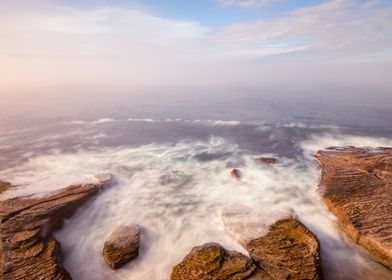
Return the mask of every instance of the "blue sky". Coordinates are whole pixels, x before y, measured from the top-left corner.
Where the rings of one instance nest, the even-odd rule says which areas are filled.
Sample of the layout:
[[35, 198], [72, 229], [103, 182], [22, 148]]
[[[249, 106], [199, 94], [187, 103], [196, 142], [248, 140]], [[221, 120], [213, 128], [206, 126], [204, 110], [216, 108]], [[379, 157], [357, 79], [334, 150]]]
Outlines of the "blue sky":
[[[0, 69], [0, 87], [75, 85], [117, 85], [142, 87], [153, 84], [157, 86], [219, 86], [241, 85], [272, 88], [283, 85], [283, 80], [300, 88], [327, 85], [379, 87], [392, 88], [389, 76], [392, 65], [392, 2], [388, 0], [196, 0], [192, 1], [174, 0], [119, 0], [49, 1], [8, 0], [0, 2], [0, 59], [3, 65]], [[25, 80], [20, 83], [21, 75]]]

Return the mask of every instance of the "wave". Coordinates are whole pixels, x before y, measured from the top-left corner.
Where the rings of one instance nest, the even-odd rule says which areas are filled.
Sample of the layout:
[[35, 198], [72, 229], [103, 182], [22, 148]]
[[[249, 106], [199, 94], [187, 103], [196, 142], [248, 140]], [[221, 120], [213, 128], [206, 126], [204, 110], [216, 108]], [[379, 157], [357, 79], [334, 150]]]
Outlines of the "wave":
[[[0, 171], [0, 178], [11, 181], [18, 186], [9, 193], [7, 197], [36, 194], [57, 190], [70, 184], [94, 182], [95, 174], [110, 173], [115, 176], [117, 184], [108, 189], [66, 222], [66, 226], [55, 235], [61, 241], [65, 265], [75, 279], [89, 279], [92, 273], [99, 279], [167, 279], [172, 266], [179, 262], [193, 246], [212, 241], [218, 242], [230, 250], [245, 251], [225, 228], [222, 213], [227, 213], [227, 208], [236, 205], [249, 209], [262, 216], [271, 213], [284, 213], [293, 210], [302, 222], [315, 232], [320, 239], [323, 267], [329, 279], [357, 279], [367, 270], [372, 271], [373, 262], [366, 258], [348, 241], [343, 237], [335, 225], [335, 219], [316, 195], [319, 170], [312, 157], [293, 159], [281, 158], [276, 165], [268, 166], [257, 163], [252, 155], [242, 149], [236, 144], [223, 138], [212, 137], [207, 141], [181, 141], [175, 144], [152, 144], [133, 147], [108, 148], [93, 150], [84, 150], [74, 153], [58, 153], [33, 157], [23, 165]], [[142, 226], [142, 249], [139, 258], [115, 273], [105, 265], [102, 259], [101, 251], [106, 236], [114, 226], [138, 223]], [[333, 135], [316, 135], [298, 144], [306, 155], [314, 153], [317, 149], [340, 144], [392, 145], [390, 139], [343, 135], [339, 138]], [[230, 179], [228, 166], [236, 166], [241, 169], [242, 181]], [[207, 160], [200, 160], [200, 155], [211, 155]]]

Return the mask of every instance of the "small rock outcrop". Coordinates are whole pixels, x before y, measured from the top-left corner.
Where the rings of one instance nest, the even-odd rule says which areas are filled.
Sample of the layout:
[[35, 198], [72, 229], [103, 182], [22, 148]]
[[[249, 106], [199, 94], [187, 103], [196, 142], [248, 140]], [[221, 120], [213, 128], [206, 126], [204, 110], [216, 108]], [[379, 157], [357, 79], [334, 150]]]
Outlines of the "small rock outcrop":
[[140, 230], [138, 226], [134, 225], [135, 226], [120, 226], [114, 229], [107, 238], [104, 244], [103, 251], [103, 256], [105, 260], [109, 265], [113, 269], [117, 269], [138, 256], [139, 255], [140, 241]]
[[232, 169], [230, 172], [230, 176], [235, 179], [239, 180], [241, 177], [241, 172], [240, 170], [235, 168], [236, 169]]
[[245, 247], [256, 264], [266, 272], [273, 279], [315, 279], [322, 279], [320, 260], [320, 249], [319, 242], [316, 236], [311, 232], [300, 222], [292, 218], [280, 220], [270, 226], [267, 235], [251, 240], [247, 243]]
[[378, 148], [332, 147], [326, 150], [318, 151], [315, 155], [321, 168], [320, 192], [329, 209], [337, 216], [340, 227], [354, 242], [364, 247], [373, 259], [392, 269], [392, 148]]
[[88, 184], [86, 185], [78, 185], [69, 187], [59, 192], [43, 197], [21, 198], [13, 198], [0, 202], [0, 279], [71, 279], [70, 275], [62, 265], [60, 253], [60, 245], [52, 236], [52, 232], [62, 227], [63, 220], [70, 217], [76, 210], [79, 207], [98, 192], [103, 184]]
[[256, 267], [251, 259], [241, 253], [225, 250], [220, 244], [214, 243], [208, 243], [201, 246], [194, 247], [188, 255], [180, 263], [173, 267], [170, 279], [173, 280], [207, 280], [211, 279], [230, 280], [234, 280], [251, 279], [248, 277], [257, 272]]
[[263, 274], [275, 279], [321, 279], [321, 269], [320, 265], [319, 244], [317, 237], [311, 232], [301, 223], [293, 218], [293, 213], [291, 209], [279, 212], [275, 211], [270, 213], [255, 213], [248, 207], [238, 205], [224, 208], [221, 212], [222, 221], [227, 232], [233, 236], [248, 252], [258, 267], [262, 269]]
[[12, 185], [10, 183], [2, 181], [0, 181], [0, 194], [6, 191], [10, 188], [11, 188]]
[[257, 162], [265, 164], [272, 165], [276, 163], [277, 163], [277, 159], [273, 157], [259, 157], [255, 159]]

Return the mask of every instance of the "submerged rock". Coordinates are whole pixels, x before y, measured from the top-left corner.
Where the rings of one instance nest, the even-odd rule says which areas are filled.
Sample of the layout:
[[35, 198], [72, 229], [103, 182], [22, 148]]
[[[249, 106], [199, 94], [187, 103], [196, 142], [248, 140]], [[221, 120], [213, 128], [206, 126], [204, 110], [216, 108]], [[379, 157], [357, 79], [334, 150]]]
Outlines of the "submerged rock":
[[2, 181], [0, 181], [0, 194], [8, 190], [12, 185], [10, 183]]
[[70, 275], [61, 264], [60, 245], [52, 236], [52, 232], [62, 227], [63, 220], [70, 217], [76, 210], [80, 206], [99, 191], [101, 184], [89, 184], [83, 185], [72, 186], [54, 194], [44, 197], [22, 198], [16, 198], [10, 199], [0, 202], [0, 279], [71, 279]]
[[236, 169], [232, 169], [230, 173], [230, 175], [232, 178], [239, 179], [241, 178], [241, 174], [240, 170], [235, 168]]
[[134, 225], [135, 226], [120, 226], [114, 229], [107, 238], [104, 244], [103, 251], [103, 256], [105, 260], [109, 265], [113, 269], [117, 269], [128, 262], [137, 257], [139, 253], [140, 243], [140, 230], [138, 226]]
[[109, 184], [113, 182], [113, 175], [109, 174], [99, 174], [95, 175], [95, 176], [99, 183], [104, 184]]
[[378, 148], [332, 147], [326, 150], [318, 151], [315, 155], [321, 168], [322, 173], [320, 183], [320, 190], [324, 201], [332, 212], [337, 216], [340, 226], [354, 242], [364, 247], [373, 258], [387, 267], [392, 268], [392, 148]]
[[256, 267], [251, 259], [241, 253], [225, 250], [220, 244], [214, 243], [208, 243], [201, 246], [194, 247], [188, 255], [184, 258], [182, 262], [173, 267], [170, 279], [173, 280], [207, 280], [212, 279], [229, 280], [237, 280], [248, 279], [256, 271]]
[[259, 157], [255, 159], [257, 162], [270, 165], [275, 164], [277, 161], [277, 159], [273, 157]]

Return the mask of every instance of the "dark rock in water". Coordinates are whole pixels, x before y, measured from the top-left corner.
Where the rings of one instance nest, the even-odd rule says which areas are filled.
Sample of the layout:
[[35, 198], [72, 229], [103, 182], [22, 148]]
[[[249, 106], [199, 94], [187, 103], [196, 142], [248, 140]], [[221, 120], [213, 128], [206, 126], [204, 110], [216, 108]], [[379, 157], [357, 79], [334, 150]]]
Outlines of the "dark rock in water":
[[52, 236], [52, 232], [62, 227], [63, 220], [70, 217], [81, 205], [98, 192], [102, 185], [100, 184], [88, 184], [83, 185], [72, 186], [50, 196], [33, 198], [16, 198], [10, 199], [0, 202], [0, 279], [71, 279], [70, 275], [61, 264], [60, 245]]
[[320, 189], [324, 201], [332, 212], [337, 216], [340, 226], [354, 242], [363, 246], [374, 259], [392, 269], [392, 148], [378, 148], [374, 149], [349, 147], [331, 147], [326, 150], [316, 152], [316, 157], [322, 170]]
[[240, 253], [225, 250], [222, 246], [216, 243], [208, 243], [201, 246], [194, 247], [188, 255], [184, 259], [182, 262], [173, 267], [170, 279], [173, 280], [196, 280], [219, 279], [223, 280], [227, 279], [234, 280], [248, 279], [252, 274], [256, 272], [256, 267], [251, 259]]
[[256, 161], [264, 164], [268, 164], [271, 165], [276, 163], [277, 161], [277, 159], [273, 157], [259, 157], [255, 159]]
[[270, 226], [267, 234], [258, 238], [249, 241], [245, 246], [251, 257], [259, 267], [263, 269], [272, 279], [291, 279], [295, 280], [306, 279], [322, 279], [319, 250], [320, 250], [319, 243], [317, 237], [298, 221], [292, 218], [280, 220]]
[[139, 253], [140, 243], [140, 231], [138, 226], [119, 226], [113, 230], [107, 238], [104, 244], [103, 254], [105, 261], [109, 264], [112, 269], [117, 269], [126, 263], [137, 257]]
[[0, 181], [0, 194], [8, 190], [12, 185], [10, 183], [2, 181]]
[[232, 169], [230, 173], [230, 175], [232, 178], [239, 179], [241, 178], [241, 173], [239, 169]]

